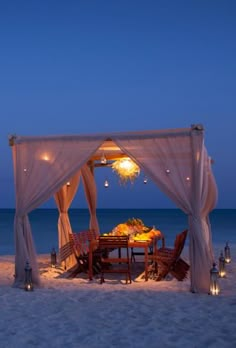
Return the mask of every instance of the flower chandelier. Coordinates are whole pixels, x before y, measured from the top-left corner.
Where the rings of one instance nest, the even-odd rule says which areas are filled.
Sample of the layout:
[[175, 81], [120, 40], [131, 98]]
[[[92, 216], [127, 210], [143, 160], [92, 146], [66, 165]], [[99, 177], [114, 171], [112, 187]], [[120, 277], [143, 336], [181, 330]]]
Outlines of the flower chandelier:
[[133, 161], [129, 158], [121, 158], [123, 159], [116, 160], [112, 165], [112, 169], [119, 177], [121, 183], [124, 184], [126, 184], [129, 179], [132, 184], [139, 175], [140, 173], [140, 169], [138, 165]]

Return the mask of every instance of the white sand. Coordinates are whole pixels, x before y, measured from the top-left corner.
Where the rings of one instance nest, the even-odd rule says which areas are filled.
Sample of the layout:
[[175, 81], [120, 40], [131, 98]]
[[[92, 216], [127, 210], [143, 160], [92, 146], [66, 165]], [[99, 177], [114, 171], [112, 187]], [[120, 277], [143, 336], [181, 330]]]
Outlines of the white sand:
[[[157, 282], [150, 280], [148, 282], [138, 279], [127, 285], [117, 281], [106, 281], [102, 286], [97, 278], [89, 282], [85, 275], [80, 274], [76, 279], [64, 279], [60, 269], [52, 269], [48, 264], [48, 255], [39, 255], [39, 261], [43, 287], [32, 292], [27, 292], [18, 288], [13, 288], [14, 260], [13, 256], [0, 256], [0, 294], [1, 300], [0, 315], [0, 347], [6, 348], [17, 347], [52, 347], [84, 348], [137, 347], [184, 347], [189, 348], [236, 347], [236, 246], [231, 247], [232, 261], [227, 267], [227, 278], [220, 280], [221, 292], [219, 296], [211, 296], [204, 294], [193, 294], [189, 292], [189, 280], [179, 282], [174, 279]], [[219, 248], [216, 248], [216, 255], [219, 256]]]

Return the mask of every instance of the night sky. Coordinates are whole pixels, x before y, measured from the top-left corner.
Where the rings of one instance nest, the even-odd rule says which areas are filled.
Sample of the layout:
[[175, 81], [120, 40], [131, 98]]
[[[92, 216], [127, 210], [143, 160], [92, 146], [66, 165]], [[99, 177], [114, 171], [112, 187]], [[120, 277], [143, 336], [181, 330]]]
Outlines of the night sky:
[[[26, 135], [79, 134], [88, 133], [189, 127], [192, 123], [203, 123], [205, 130], [205, 142], [209, 154], [214, 160], [213, 168], [219, 192], [217, 208], [236, 208], [236, 163], [235, 159], [236, 139], [236, 19], [236, 0], [165, 0], [161, 1], [117, 0], [68, 0], [14, 1], [0, 1], [0, 113], [1, 117], [0, 138], [0, 208], [15, 208], [13, 168], [11, 150], [8, 144], [9, 134]], [[142, 173], [135, 184], [121, 187], [115, 175], [108, 168], [96, 173], [98, 188], [98, 208], [171, 208], [176, 206], [150, 182], [144, 186]], [[87, 207], [81, 187], [72, 207]], [[103, 182], [107, 176], [111, 180], [109, 189], [103, 188]], [[52, 200], [44, 206], [55, 207]]]

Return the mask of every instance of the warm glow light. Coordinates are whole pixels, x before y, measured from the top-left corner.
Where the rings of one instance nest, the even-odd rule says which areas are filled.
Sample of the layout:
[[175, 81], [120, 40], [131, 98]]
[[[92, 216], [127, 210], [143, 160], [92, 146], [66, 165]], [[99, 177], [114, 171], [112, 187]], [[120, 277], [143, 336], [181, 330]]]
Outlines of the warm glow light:
[[213, 295], [218, 295], [220, 291], [219, 290], [218, 284], [217, 286], [215, 283], [213, 287], [212, 285], [210, 292], [211, 292], [211, 295], [215, 296]]
[[41, 159], [45, 161], [49, 161], [50, 159], [49, 155], [45, 153], [46, 154], [42, 154]]
[[132, 183], [135, 180], [140, 173], [140, 169], [138, 165], [129, 158], [124, 158], [119, 160], [118, 160], [113, 163], [112, 166], [113, 171], [118, 175], [122, 183], [126, 183], [129, 179]]
[[225, 261], [227, 264], [231, 262], [231, 258], [230, 257], [226, 257], [225, 260]]
[[104, 154], [104, 152], [101, 158], [100, 163], [104, 165], [107, 163], [107, 160]]
[[224, 270], [219, 270], [219, 277], [222, 278], [226, 276], [226, 271]]
[[196, 160], [199, 161], [200, 159], [200, 153], [201, 152], [197, 151], [196, 156]]

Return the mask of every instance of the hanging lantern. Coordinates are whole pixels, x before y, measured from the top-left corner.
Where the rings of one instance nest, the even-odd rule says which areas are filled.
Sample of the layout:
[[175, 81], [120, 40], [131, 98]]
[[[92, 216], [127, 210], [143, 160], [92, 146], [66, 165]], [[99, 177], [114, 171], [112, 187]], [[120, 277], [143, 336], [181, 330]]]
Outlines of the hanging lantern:
[[25, 272], [25, 280], [24, 287], [25, 291], [33, 291], [32, 274], [32, 268], [30, 266], [29, 261], [26, 261]]
[[225, 259], [223, 255], [223, 252], [221, 252], [219, 259], [219, 277], [221, 278], [225, 277], [226, 272], [225, 269]]
[[224, 249], [225, 255], [225, 261], [226, 263], [230, 263], [231, 261], [230, 247], [229, 246], [227, 241]]
[[105, 180], [104, 185], [105, 188], [108, 188], [109, 187], [109, 183], [108, 180]]
[[107, 160], [103, 152], [101, 159], [100, 158], [100, 162], [102, 165], [106, 165], [107, 164]]
[[145, 176], [143, 180], [143, 183], [146, 184], [147, 184], [148, 180], [146, 176]]
[[112, 165], [112, 170], [119, 176], [121, 184], [125, 184], [129, 179], [132, 184], [139, 175], [140, 173], [140, 169], [138, 165], [133, 161], [129, 158], [121, 158], [123, 159], [116, 160]]
[[219, 285], [218, 283], [218, 279], [219, 273], [215, 263], [213, 263], [213, 266], [210, 271], [210, 295], [218, 295], [220, 291]]
[[57, 263], [57, 256], [55, 248], [52, 248], [50, 256], [51, 256], [51, 267], [55, 268]]

